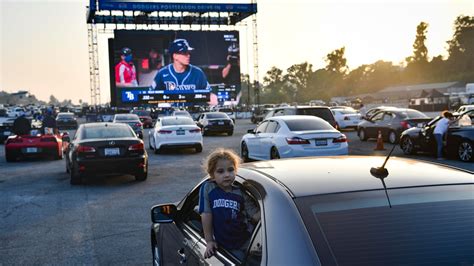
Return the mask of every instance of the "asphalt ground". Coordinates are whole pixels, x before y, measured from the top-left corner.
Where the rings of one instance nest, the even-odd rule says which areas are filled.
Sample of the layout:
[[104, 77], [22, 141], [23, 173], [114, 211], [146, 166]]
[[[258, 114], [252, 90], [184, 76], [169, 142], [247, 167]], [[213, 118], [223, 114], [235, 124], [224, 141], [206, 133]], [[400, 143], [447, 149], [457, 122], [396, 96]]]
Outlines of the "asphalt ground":
[[[145, 182], [136, 182], [133, 176], [113, 176], [90, 178], [81, 186], [70, 186], [69, 176], [65, 171], [65, 160], [36, 159], [11, 163], [5, 163], [3, 144], [0, 148], [0, 265], [65, 264], [136, 265], [152, 263], [150, 240], [150, 209], [154, 204], [180, 201], [205, 175], [201, 165], [204, 159], [214, 148], [225, 147], [239, 152], [239, 143], [244, 133], [255, 126], [248, 120], [238, 120], [233, 136], [205, 136], [203, 153], [195, 153], [193, 149], [170, 151], [157, 155], [148, 149], [149, 161], [149, 176]], [[359, 141], [355, 131], [343, 131], [349, 138], [349, 155], [387, 155], [393, 145], [384, 143], [386, 151], [373, 151], [377, 140]], [[451, 160], [446, 160], [441, 163], [469, 170], [474, 172], [474, 164]], [[439, 162], [427, 155], [410, 156], [411, 159]], [[405, 157], [399, 147], [395, 147], [393, 156]], [[145, 143], [148, 148], [148, 130], [145, 131]], [[367, 164], [367, 171], [374, 166]], [[70, 129], [69, 134], [75, 134]]]

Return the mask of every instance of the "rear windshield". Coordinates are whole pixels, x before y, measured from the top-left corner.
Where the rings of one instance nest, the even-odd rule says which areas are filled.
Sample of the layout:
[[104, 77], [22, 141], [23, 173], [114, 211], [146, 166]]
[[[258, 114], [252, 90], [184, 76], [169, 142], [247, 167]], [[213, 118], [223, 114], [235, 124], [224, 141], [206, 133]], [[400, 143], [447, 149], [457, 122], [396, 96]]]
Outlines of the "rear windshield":
[[124, 126], [116, 127], [110, 126], [106, 127], [104, 126], [102, 127], [85, 127], [83, 135], [83, 139], [102, 138], [115, 138], [130, 137], [134, 137], [134, 135], [130, 128], [128, 126]]
[[219, 109], [219, 112], [231, 113], [234, 111], [231, 109], [226, 108], [228, 109]]
[[74, 114], [70, 113], [72, 114], [58, 114], [58, 116], [56, 117], [61, 118], [73, 118]]
[[389, 208], [384, 190], [358, 192], [304, 197], [296, 199], [296, 203], [302, 214], [306, 226], [323, 264], [356, 265], [473, 265], [474, 261], [474, 208], [473, 185], [453, 185], [449, 186], [426, 187], [391, 190], [387, 192], [394, 207]]
[[190, 114], [188, 112], [184, 111], [178, 111], [173, 113], [175, 114], [173, 115], [178, 116], [189, 116]]
[[133, 114], [135, 114], [139, 116], [150, 116], [150, 112], [148, 111], [133, 111]]
[[327, 121], [331, 121], [335, 119], [334, 118], [330, 110], [325, 108], [306, 108], [302, 109], [297, 109], [297, 114], [300, 115], [310, 115], [319, 117]]
[[207, 118], [211, 119], [220, 118], [228, 118], [228, 116], [226, 114], [222, 113], [209, 113], [211, 114], [207, 114]]
[[334, 130], [334, 129], [330, 124], [325, 121], [318, 119], [294, 119], [285, 121], [290, 131], [303, 131], [322, 130]]
[[419, 118], [428, 118], [428, 116], [421, 112], [416, 110], [409, 110], [401, 112], [401, 116], [408, 119]]
[[138, 116], [133, 114], [129, 114], [131, 115], [117, 115], [115, 116], [115, 120], [125, 121], [128, 120], [139, 120]]
[[181, 117], [180, 118], [172, 119], [163, 119], [162, 124], [163, 126], [178, 125], [195, 125], [195, 123], [191, 118]]

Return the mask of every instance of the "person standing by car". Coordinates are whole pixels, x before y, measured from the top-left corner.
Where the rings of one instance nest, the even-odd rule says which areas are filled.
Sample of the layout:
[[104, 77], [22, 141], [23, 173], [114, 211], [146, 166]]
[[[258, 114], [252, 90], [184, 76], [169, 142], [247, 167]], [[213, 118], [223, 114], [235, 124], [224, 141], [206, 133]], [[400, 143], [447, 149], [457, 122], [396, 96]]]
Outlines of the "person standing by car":
[[13, 126], [13, 130], [14, 134], [19, 136], [23, 135], [27, 135], [30, 134], [31, 126], [30, 122], [26, 117], [24, 113], [22, 114], [14, 120]]
[[239, 188], [233, 185], [240, 160], [238, 156], [233, 151], [225, 149], [217, 149], [209, 155], [205, 163], [206, 171], [210, 176], [210, 180], [203, 184], [200, 189], [199, 198], [199, 212], [201, 215], [204, 234], [206, 242], [206, 249], [204, 257], [208, 258], [214, 255], [218, 244], [238, 257], [244, 257], [250, 236], [248, 228], [248, 221], [257, 223], [260, 218], [260, 212], [253, 202], [246, 193]]
[[51, 109], [48, 109], [42, 121], [42, 124], [43, 134], [58, 134], [58, 130], [56, 121], [52, 114], [53, 113]]
[[437, 159], [439, 160], [443, 160], [442, 154], [443, 144], [443, 139], [448, 130], [449, 126], [453, 121], [453, 116], [451, 112], [447, 111], [442, 111], [442, 116], [443, 118], [438, 121], [433, 132], [436, 141], [437, 147]]

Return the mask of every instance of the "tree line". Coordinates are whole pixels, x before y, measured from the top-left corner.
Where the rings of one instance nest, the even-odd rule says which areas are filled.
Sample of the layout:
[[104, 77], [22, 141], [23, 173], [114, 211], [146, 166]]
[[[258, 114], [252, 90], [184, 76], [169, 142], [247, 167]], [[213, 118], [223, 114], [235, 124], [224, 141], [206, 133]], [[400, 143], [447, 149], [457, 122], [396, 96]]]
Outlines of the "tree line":
[[[259, 85], [259, 93], [260, 103], [305, 102], [315, 99], [322, 99], [326, 101], [335, 96], [350, 96], [373, 93], [389, 86], [409, 84], [431, 83], [453, 81], [474, 82], [474, 16], [458, 16], [454, 23], [454, 32], [451, 40], [447, 41], [447, 48], [448, 56], [445, 60], [442, 55], [435, 56], [429, 59], [428, 50], [425, 44], [429, 24], [421, 21], [416, 28], [416, 35], [413, 45], [413, 54], [407, 57], [402, 65], [396, 65], [389, 61], [378, 60], [374, 63], [362, 65], [350, 71], [345, 56], [345, 47], [338, 48], [326, 55], [325, 60], [326, 64], [325, 68], [313, 70], [313, 65], [307, 62], [292, 65], [285, 71], [275, 66], [266, 72], [262, 84], [250, 84], [248, 75], [242, 75], [242, 102], [247, 103], [248, 95], [256, 95], [256, 87]], [[248, 104], [256, 103], [255, 96]]]

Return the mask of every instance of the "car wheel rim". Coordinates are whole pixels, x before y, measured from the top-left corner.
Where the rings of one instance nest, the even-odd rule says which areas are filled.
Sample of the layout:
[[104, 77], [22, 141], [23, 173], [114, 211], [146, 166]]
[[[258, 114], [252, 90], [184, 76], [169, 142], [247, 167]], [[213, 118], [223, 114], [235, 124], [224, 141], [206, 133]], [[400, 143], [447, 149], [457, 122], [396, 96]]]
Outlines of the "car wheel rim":
[[411, 153], [413, 148], [413, 144], [410, 138], [406, 137], [408, 138], [404, 138], [402, 145], [402, 150], [403, 150], [405, 154], [409, 154]]
[[246, 144], [242, 144], [241, 155], [242, 158], [247, 159], [248, 157], [248, 150]]
[[459, 157], [462, 161], [470, 161], [473, 155], [473, 148], [470, 143], [464, 142], [462, 142], [459, 147], [458, 153]]
[[395, 133], [391, 132], [389, 136], [389, 140], [391, 144], [395, 143], [396, 141], [396, 137]]
[[360, 138], [360, 139], [364, 139], [365, 138], [365, 134], [364, 130], [360, 130], [359, 134]]

